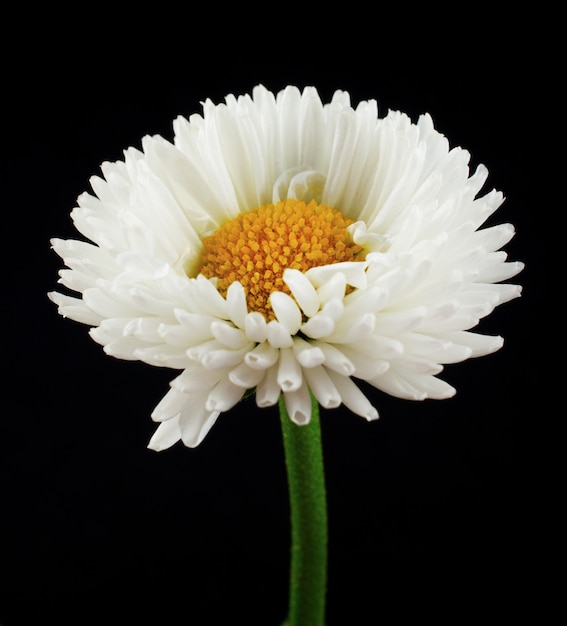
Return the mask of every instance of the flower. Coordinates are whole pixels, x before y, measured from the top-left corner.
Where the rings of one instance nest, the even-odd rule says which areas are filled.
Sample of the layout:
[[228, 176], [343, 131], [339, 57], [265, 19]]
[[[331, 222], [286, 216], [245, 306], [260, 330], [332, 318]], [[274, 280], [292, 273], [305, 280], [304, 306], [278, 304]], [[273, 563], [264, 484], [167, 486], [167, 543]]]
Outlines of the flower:
[[287, 87], [276, 95], [259, 85], [251, 95], [229, 96], [219, 106], [206, 100], [202, 113], [174, 120], [174, 140], [145, 136], [140, 149], [126, 149], [123, 161], [101, 164], [102, 175], [90, 180], [95, 195], [83, 192], [72, 215], [76, 228], [89, 241], [52, 239], [52, 246], [68, 268], [59, 272], [61, 285], [82, 297], [56, 292], [49, 293], [62, 315], [91, 326], [90, 335], [111, 356], [181, 370], [151, 416], [159, 425], [148, 446], [159, 451], [181, 440], [189, 447], [199, 445], [221, 413], [229, 410], [251, 389], [260, 408], [276, 404], [282, 392], [290, 419], [299, 425], [310, 422], [312, 394], [324, 409], [344, 405], [357, 415], [373, 421], [379, 414], [353, 379], [360, 379], [390, 395], [413, 400], [453, 397], [455, 389], [437, 376], [445, 365], [497, 351], [503, 338], [470, 332], [495, 307], [520, 295], [520, 286], [502, 283], [522, 270], [521, 262], [509, 262], [501, 249], [515, 234], [510, 224], [479, 228], [504, 200], [495, 189], [479, 197], [488, 173], [483, 165], [470, 175], [468, 151], [451, 147], [426, 114], [413, 123], [405, 114], [393, 110], [379, 118], [375, 100], [361, 102], [353, 109], [348, 92], [337, 91], [324, 106], [315, 88]]

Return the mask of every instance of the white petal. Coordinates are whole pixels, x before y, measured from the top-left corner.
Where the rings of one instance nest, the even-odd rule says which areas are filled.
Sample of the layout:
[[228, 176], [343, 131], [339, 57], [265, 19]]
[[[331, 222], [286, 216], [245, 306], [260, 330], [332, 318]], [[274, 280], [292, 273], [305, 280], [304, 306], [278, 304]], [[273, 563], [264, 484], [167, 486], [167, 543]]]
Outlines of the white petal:
[[137, 348], [134, 352], [134, 357], [146, 363], [160, 367], [166, 367], [174, 369], [183, 369], [192, 365], [191, 361], [187, 356], [186, 351], [183, 346], [171, 346], [163, 344], [144, 347]]
[[212, 334], [210, 331], [210, 319], [207, 319], [207, 324], [202, 329], [197, 326], [193, 330], [185, 325], [175, 324], [161, 324], [159, 327], [159, 333], [163, 342], [171, 346], [184, 346], [188, 347], [197, 344], [203, 343], [212, 339]]
[[205, 341], [199, 344], [192, 346], [187, 349], [187, 354], [189, 358], [195, 361], [202, 362], [203, 357], [209, 352], [217, 350], [223, 349], [223, 346], [215, 339], [210, 339], [212, 340]]
[[[422, 319], [416, 324], [409, 324], [404, 328], [400, 327], [397, 331], [390, 330], [389, 334], [396, 332], [401, 333], [412, 330], [418, 330], [423, 333], [433, 332], [431, 333], [441, 332], [450, 329], [457, 314], [458, 315], [460, 307], [457, 298], [446, 302], [441, 302], [436, 305], [424, 307], [425, 313]], [[416, 322], [419, 315], [416, 311]], [[377, 323], [381, 322], [380, 315]], [[394, 321], [387, 319], [387, 322]]]
[[417, 308], [386, 312], [381, 311], [376, 318], [376, 332], [380, 334], [389, 336], [414, 329], [420, 326], [427, 313], [426, 307], [415, 307]]
[[151, 416], [154, 421], [164, 421], [169, 420], [179, 415], [184, 407], [188, 397], [187, 394], [181, 393], [174, 389], [171, 389], [162, 399], [155, 408], [152, 413]]
[[231, 381], [229, 377], [223, 377], [213, 389], [209, 393], [205, 406], [207, 411], [227, 411], [235, 405], [243, 397], [243, 391], [242, 387], [235, 384]]
[[[434, 376], [440, 373], [444, 369], [442, 365], [433, 360], [422, 357], [410, 355], [405, 355], [403, 361], [403, 368], [409, 373], [413, 373], [421, 375]], [[382, 375], [386, 370], [381, 372], [377, 372], [376, 376]]]
[[297, 390], [284, 391], [284, 397], [287, 412], [291, 421], [300, 426], [310, 423], [312, 407], [311, 398], [307, 385], [304, 381]]
[[218, 370], [227, 368], [231, 368], [243, 362], [245, 355], [249, 351], [247, 346], [237, 350], [229, 350], [223, 349], [207, 351], [200, 359], [202, 365], [208, 369], [214, 370]]
[[154, 315], [166, 317], [171, 316], [174, 306], [172, 302], [157, 291], [146, 289], [140, 286], [136, 286], [131, 288], [128, 292], [131, 302], [135, 305], [138, 310], [150, 315]]
[[382, 390], [391, 395], [405, 399], [422, 401], [427, 398], [436, 399], [447, 399], [455, 395], [455, 389], [447, 383], [434, 376], [428, 375], [417, 374], [407, 370], [403, 372], [391, 368], [384, 375], [380, 376], [373, 380], [369, 381], [372, 385]]
[[82, 292], [87, 289], [96, 286], [96, 279], [88, 274], [76, 269], [74, 270], [60, 270], [59, 273], [60, 278], [58, 282], [65, 287], [76, 292]]
[[427, 398], [440, 400], [444, 399], [448, 399], [452, 397], [456, 394], [455, 388], [446, 382], [434, 376], [409, 373], [409, 378], [413, 380], [414, 385], [423, 388], [427, 396]]
[[515, 261], [517, 262], [496, 263], [492, 268], [484, 270], [480, 276], [480, 279], [485, 282], [495, 283], [509, 279], [515, 276], [523, 270], [525, 266], [523, 262]]
[[253, 312], [246, 315], [244, 322], [244, 327], [247, 338], [252, 342], [262, 343], [267, 339], [267, 324], [263, 315], [257, 312]]
[[178, 418], [161, 423], [154, 433], [149, 442], [147, 447], [155, 451], [162, 451], [172, 446], [181, 439], [181, 432]]
[[274, 347], [281, 348], [291, 347], [293, 344], [293, 339], [287, 327], [280, 322], [272, 319], [266, 326], [266, 334], [268, 342]]
[[233, 282], [229, 287], [227, 291], [226, 302], [228, 317], [238, 328], [243, 329], [245, 328], [245, 320], [248, 312], [247, 309], [246, 296], [243, 286], [238, 282]]
[[367, 264], [360, 262], [342, 262], [329, 265], [310, 268], [305, 274], [317, 289], [333, 278], [338, 271], [345, 275], [346, 283], [356, 288], [363, 288], [367, 285], [365, 270]]
[[58, 238], [54, 238], [49, 241], [54, 251], [63, 259], [68, 267], [73, 268], [79, 263], [79, 268], [88, 269], [98, 275], [103, 276], [111, 277], [117, 273], [116, 265], [112, 256], [108, 251], [90, 243], [77, 240], [63, 240]]
[[259, 370], [265, 370], [275, 364], [279, 358], [279, 350], [271, 345], [267, 342], [260, 343], [252, 350], [245, 355], [244, 362], [251, 368]]
[[522, 286], [517, 285], [501, 284], [496, 285], [492, 285], [493, 288], [496, 288], [499, 296], [499, 304], [505, 303], [513, 299], [521, 296], [522, 290]]
[[179, 420], [182, 442], [188, 447], [195, 447], [200, 444], [215, 423], [220, 413], [217, 411], [208, 411], [202, 406], [195, 406], [191, 403], [186, 407]]
[[228, 319], [228, 314], [226, 300], [220, 294], [212, 282], [199, 275], [193, 283], [196, 287], [196, 291], [198, 296], [198, 304], [199, 310], [197, 312], [214, 317], [224, 319]]
[[129, 339], [109, 340], [98, 327], [90, 330], [89, 335], [98, 343], [104, 346], [104, 351], [106, 355], [125, 360], [140, 360], [136, 353], [140, 346], [140, 341], [133, 339]]
[[295, 269], [288, 268], [284, 271], [283, 278], [284, 283], [288, 286], [293, 296], [307, 317], [311, 317], [317, 313], [320, 303], [317, 292], [305, 274]]
[[343, 404], [353, 412], [358, 415], [370, 421], [378, 418], [378, 413], [366, 397], [353, 381], [348, 377], [342, 376], [329, 369], [328, 373], [331, 379], [341, 396]]
[[368, 231], [366, 225], [363, 221], [357, 221], [346, 229], [351, 235], [354, 242], [355, 243], [364, 247], [368, 251], [374, 251], [379, 252], [387, 245], [387, 239], [385, 236], [375, 232]]
[[389, 337], [385, 337], [374, 333], [372, 336], [361, 341], [351, 342], [348, 345], [349, 348], [368, 356], [385, 360], [395, 359], [404, 353], [404, 345], [400, 340]]
[[324, 365], [341, 375], [346, 376], [350, 376], [354, 374], [355, 370], [354, 364], [345, 356], [343, 352], [336, 347], [323, 342], [315, 341], [311, 343], [322, 351], [325, 358]]
[[324, 306], [329, 300], [337, 300], [342, 301], [344, 297], [346, 288], [346, 278], [345, 274], [341, 272], [337, 272], [326, 282], [320, 285], [316, 290], [319, 299], [322, 306]]
[[170, 266], [166, 263], [140, 251], [128, 251], [117, 255], [115, 260], [117, 265], [124, 271], [121, 275], [126, 275], [130, 281], [153, 279], [158, 279], [167, 275], [170, 270]]
[[356, 318], [352, 315], [343, 317], [340, 324], [335, 329], [328, 338], [332, 343], [337, 343], [341, 344], [364, 340], [370, 337], [374, 329], [376, 320], [376, 316], [371, 313], [366, 313]]
[[296, 303], [290, 296], [282, 292], [273, 292], [270, 296], [270, 302], [277, 319], [285, 328], [291, 336], [295, 335], [301, 326], [302, 320], [301, 312]]
[[[174, 313], [176, 318], [180, 323], [191, 331], [196, 336], [203, 337], [202, 340], [212, 338], [212, 333], [210, 329], [212, 321], [218, 318], [207, 315], [193, 313], [181, 308], [175, 308]], [[197, 341], [192, 342], [196, 343]]]
[[322, 339], [331, 336], [335, 328], [335, 320], [329, 316], [322, 313], [319, 313], [307, 320], [301, 327], [301, 332], [305, 335], [313, 339]]
[[404, 352], [411, 354], [428, 358], [445, 364], [458, 362], [469, 358], [473, 351], [467, 346], [463, 346], [452, 342], [443, 338], [438, 338], [420, 333], [416, 332], [410, 332], [405, 334], [400, 338], [404, 346]]
[[379, 358], [379, 354], [374, 354], [370, 356], [361, 352], [351, 349], [346, 345], [341, 347], [341, 351], [344, 355], [354, 365], [355, 369], [353, 376], [360, 379], [365, 380], [371, 379], [387, 370], [389, 366], [389, 361]]
[[306, 381], [311, 391], [319, 403], [323, 408], [330, 409], [338, 407], [341, 403], [341, 397], [331, 379], [323, 366], [318, 366], [311, 368], [306, 368], [303, 372]]
[[136, 317], [140, 315], [139, 309], [132, 303], [124, 303], [120, 301], [115, 297], [110, 296], [99, 288], [87, 289], [83, 294], [83, 301], [87, 307], [102, 318], [123, 317], [121, 318], [132, 317]]
[[323, 306], [321, 310], [321, 314], [330, 317], [333, 321], [337, 322], [342, 316], [344, 312], [345, 308], [343, 299], [334, 298], [327, 301]]
[[283, 392], [296, 391], [301, 386], [303, 379], [300, 365], [296, 359], [292, 349], [288, 348], [284, 348], [280, 350], [280, 357], [278, 367], [277, 382]]
[[179, 376], [172, 380], [170, 384], [173, 389], [185, 394], [202, 392], [205, 389], [211, 389], [225, 374], [226, 370], [209, 370], [204, 368], [198, 364], [194, 364], [193, 366], [184, 370]]
[[344, 307], [349, 310], [349, 314], [359, 316], [367, 312], [372, 313], [377, 313], [385, 306], [389, 299], [389, 292], [379, 287], [375, 286], [370, 288], [356, 290], [344, 298]]
[[142, 340], [146, 342], [157, 343], [161, 343], [162, 337], [160, 330], [163, 325], [161, 319], [153, 317], [140, 317], [130, 319], [126, 322], [123, 328], [123, 333], [124, 337], [134, 337]]
[[241, 330], [227, 323], [219, 321], [213, 321], [211, 324], [211, 332], [216, 340], [225, 346], [232, 349], [238, 349], [250, 344], [245, 335]]
[[257, 386], [256, 391], [256, 403], [258, 407], [263, 408], [275, 405], [278, 401], [281, 394], [281, 390], [277, 380], [278, 372], [278, 366], [276, 364], [267, 370], [264, 377]]
[[59, 313], [63, 316], [87, 325], [97, 326], [104, 318], [87, 307], [85, 303], [79, 299], [55, 292], [50, 292], [48, 295], [51, 301], [57, 305]]
[[293, 352], [295, 357], [302, 367], [307, 368], [311, 368], [320, 365], [324, 362], [325, 358], [324, 354], [320, 348], [312, 345], [312, 344], [298, 337], [294, 337], [293, 342]]
[[283, 172], [274, 183], [272, 195], [272, 203], [276, 204], [283, 200], [292, 199], [301, 200], [308, 202], [313, 199], [319, 202], [323, 191], [326, 179], [322, 173], [312, 170], [305, 170], [301, 168], [293, 168]]
[[257, 386], [264, 376], [265, 374], [265, 370], [251, 367], [245, 363], [241, 363], [229, 373], [229, 378], [232, 383], [244, 389], [251, 389]]
[[407, 376], [403, 375], [397, 370], [391, 368], [383, 374], [367, 382], [392, 396], [404, 399], [419, 401], [423, 400], [428, 396], [425, 390], [412, 384], [407, 380]]
[[501, 224], [477, 231], [476, 236], [482, 243], [483, 247], [487, 250], [494, 251], [499, 249], [509, 242], [513, 237], [515, 233], [514, 225], [510, 224]]
[[326, 204], [330, 206], [340, 206], [342, 197], [348, 181], [356, 147], [356, 137], [357, 117], [355, 112], [349, 108], [344, 108], [337, 117], [337, 122], [334, 132], [333, 143], [330, 150], [331, 156], [329, 165], [328, 178], [322, 200]]
[[459, 332], [448, 333], [444, 336], [454, 344], [467, 346], [471, 351], [470, 357], [478, 357], [494, 353], [503, 346], [504, 341], [501, 336], [492, 336], [469, 332], [463, 331]]

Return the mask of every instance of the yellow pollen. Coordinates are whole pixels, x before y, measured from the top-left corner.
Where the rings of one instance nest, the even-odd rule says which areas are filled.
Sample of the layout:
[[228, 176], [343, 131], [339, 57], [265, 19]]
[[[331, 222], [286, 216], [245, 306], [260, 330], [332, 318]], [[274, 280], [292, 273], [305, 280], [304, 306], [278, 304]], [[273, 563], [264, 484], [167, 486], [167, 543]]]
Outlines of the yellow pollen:
[[268, 298], [273, 291], [282, 291], [292, 295], [283, 281], [284, 269], [291, 268], [304, 272], [313, 267], [348, 261], [364, 261], [365, 249], [353, 242], [347, 227], [354, 222], [338, 211], [322, 204], [289, 199], [275, 204], [264, 205], [252, 211], [243, 213], [222, 225], [215, 233], [203, 240], [204, 249], [197, 271], [207, 278], [217, 278], [217, 288], [224, 297], [232, 281], [239, 281], [245, 289], [249, 311], [261, 312], [269, 320], [275, 318]]

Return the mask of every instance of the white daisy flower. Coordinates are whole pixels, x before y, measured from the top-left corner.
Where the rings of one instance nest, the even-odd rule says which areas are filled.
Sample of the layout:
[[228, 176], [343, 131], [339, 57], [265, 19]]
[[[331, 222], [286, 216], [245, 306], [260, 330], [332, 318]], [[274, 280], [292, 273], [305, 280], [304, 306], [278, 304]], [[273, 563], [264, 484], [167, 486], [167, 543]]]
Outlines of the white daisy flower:
[[371, 421], [379, 415], [354, 380], [359, 379], [393, 396], [414, 400], [450, 398], [456, 390], [438, 377], [444, 365], [491, 353], [502, 347], [502, 337], [477, 334], [470, 330], [497, 306], [520, 295], [520, 286], [502, 283], [522, 270], [521, 262], [509, 262], [501, 249], [515, 233], [510, 224], [479, 228], [504, 200], [500, 191], [478, 196], [488, 174], [483, 165], [470, 175], [468, 151], [452, 148], [425, 114], [415, 124], [404, 114], [392, 111], [380, 119], [375, 101], [365, 101], [352, 108], [348, 92], [338, 91], [324, 106], [315, 88], [287, 87], [276, 95], [259, 85], [250, 96], [228, 96], [224, 104], [203, 103], [203, 114], [175, 119], [173, 144], [158, 136], [143, 138], [142, 150], [128, 148], [123, 161], [101, 164], [102, 176], [90, 179], [95, 194], [83, 193], [71, 215], [78, 231], [89, 241], [52, 239], [52, 245], [68, 267], [60, 272], [60, 283], [81, 297], [55, 292], [49, 294], [63, 315], [93, 327], [89, 333], [108, 355], [181, 370], [151, 417], [160, 424], [148, 446], [159, 451], [181, 440], [190, 447], [199, 445], [221, 413], [229, 410], [251, 389], [260, 408], [276, 404], [282, 393], [290, 417], [298, 426], [310, 422], [312, 394], [323, 408], [345, 407]]

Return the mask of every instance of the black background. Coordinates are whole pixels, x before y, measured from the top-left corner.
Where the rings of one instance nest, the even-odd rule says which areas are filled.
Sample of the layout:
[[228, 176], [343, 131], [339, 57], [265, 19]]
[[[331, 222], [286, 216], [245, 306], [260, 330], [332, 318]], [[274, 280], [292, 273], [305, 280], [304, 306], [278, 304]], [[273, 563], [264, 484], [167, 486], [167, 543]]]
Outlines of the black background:
[[[499, 353], [445, 368], [444, 377], [459, 389], [455, 399], [412, 404], [368, 390], [382, 417], [371, 425], [344, 410], [322, 411], [330, 525], [328, 625], [402, 624], [411, 618], [458, 624], [487, 619], [503, 624], [541, 612], [555, 594], [545, 581], [545, 561], [556, 544], [549, 541], [548, 471], [542, 462], [555, 430], [543, 390], [540, 310], [544, 310], [545, 274], [541, 236], [549, 209], [539, 191], [549, 184], [538, 168], [544, 154], [546, 117], [555, 104], [546, 76], [556, 61], [546, 40], [535, 53], [525, 29], [539, 29], [527, 19], [512, 26], [486, 18], [465, 32], [456, 17], [449, 29], [433, 16], [419, 38], [405, 30], [403, 10], [397, 18], [375, 22], [363, 33], [364, 14], [347, 26], [338, 15], [330, 26], [315, 29], [307, 16], [280, 15], [277, 29], [265, 15], [257, 26], [247, 22], [222, 35], [216, 18], [172, 13], [158, 27], [150, 16], [127, 42], [113, 21], [86, 33], [87, 16], [36, 39], [33, 56], [6, 63], [2, 163], [4, 218], [4, 407], [0, 424], [1, 546], [0, 623], [4, 626], [59, 624], [214, 625], [236, 623], [276, 626], [286, 617], [289, 531], [285, 469], [277, 411], [257, 409], [250, 401], [223, 415], [198, 449], [176, 446], [159, 454], [145, 448], [155, 428], [149, 416], [176, 373], [107, 357], [87, 335], [88, 327], [60, 318], [45, 294], [55, 288], [61, 261], [50, 248], [50, 237], [77, 237], [68, 214], [102, 161], [121, 159], [123, 148], [140, 145], [142, 135], [158, 133], [171, 140], [173, 118], [201, 111], [200, 101], [248, 92], [259, 82], [276, 91], [288, 84], [317, 86], [325, 102], [336, 88], [349, 90], [353, 101], [376, 98], [382, 115], [395, 108], [413, 117], [429, 111], [438, 130], [472, 153], [472, 168], [482, 161], [491, 173], [485, 190], [500, 188], [508, 198], [489, 223], [513, 222], [518, 234], [506, 248], [511, 259], [528, 263], [516, 281], [525, 286], [522, 298], [503, 305], [481, 323], [480, 331], [505, 336], [505, 345]], [[413, 27], [419, 33], [422, 16], [414, 16]], [[237, 17], [221, 15], [225, 28]]]

